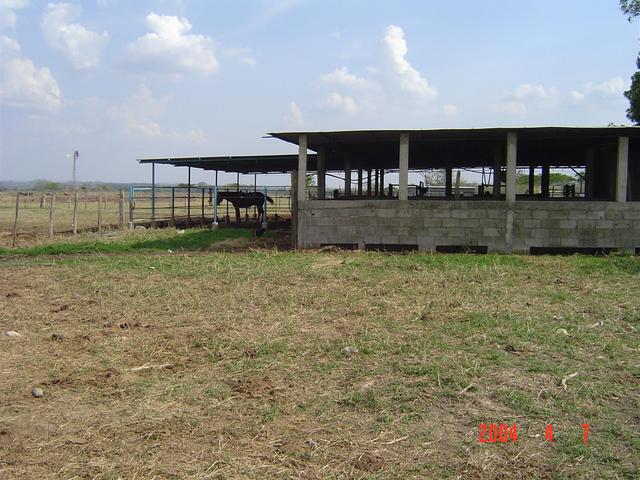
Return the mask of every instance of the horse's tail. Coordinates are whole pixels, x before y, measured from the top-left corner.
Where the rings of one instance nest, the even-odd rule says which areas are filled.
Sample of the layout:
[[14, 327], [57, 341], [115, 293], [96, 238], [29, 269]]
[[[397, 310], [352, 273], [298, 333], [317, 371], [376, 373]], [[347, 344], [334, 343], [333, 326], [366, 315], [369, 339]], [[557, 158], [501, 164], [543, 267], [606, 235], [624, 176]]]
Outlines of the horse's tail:
[[269, 198], [268, 194], [266, 198], [269, 203], [272, 204], [274, 203], [274, 201], [270, 196]]

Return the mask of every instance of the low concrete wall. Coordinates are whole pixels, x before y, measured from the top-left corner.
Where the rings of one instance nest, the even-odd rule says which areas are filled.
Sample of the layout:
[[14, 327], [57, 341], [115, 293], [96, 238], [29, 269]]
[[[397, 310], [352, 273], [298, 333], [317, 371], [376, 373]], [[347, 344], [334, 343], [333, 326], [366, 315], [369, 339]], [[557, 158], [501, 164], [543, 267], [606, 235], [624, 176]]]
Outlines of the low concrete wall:
[[302, 203], [299, 208], [298, 243], [299, 248], [312, 248], [327, 244], [358, 244], [360, 248], [368, 244], [403, 245], [418, 245], [420, 250], [433, 250], [438, 246], [487, 246], [490, 252], [528, 252], [531, 247], [613, 248], [624, 250], [640, 249], [640, 202], [617, 203], [612, 202], [562, 201], [518, 201], [511, 206], [503, 201], [470, 201], [326, 200], [310, 200]]

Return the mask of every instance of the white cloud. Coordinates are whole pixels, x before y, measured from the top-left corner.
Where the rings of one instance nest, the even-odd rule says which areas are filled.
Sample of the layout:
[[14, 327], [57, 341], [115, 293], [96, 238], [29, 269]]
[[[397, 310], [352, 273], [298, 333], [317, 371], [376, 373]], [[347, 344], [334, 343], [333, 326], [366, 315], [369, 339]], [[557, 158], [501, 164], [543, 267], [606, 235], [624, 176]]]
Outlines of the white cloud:
[[73, 21], [81, 14], [81, 7], [67, 3], [49, 3], [41, 25], [46, 42], [53, 48], [62, 52], [74, 69], [85, 69], [92, 68], [98, 65], [103, 51], [108, 41], [109, 35], [105, 32], [99, 33], [88, 29], [84, 26]]
[[369, 81], [362, 77], [349, 73], [347, 67], [341, 67], [343, 68], [338, 68], [332, 73], [321, 75], [320, 80], [325, 83], [334, 84], [350, 87], [364, 87], [368, 85]]
[[300, 127], [304, 125], [304, 118], [303, 113], [299, 106], [295, 103], [297, 102], [291, 101], [289, 105], [289, 115], [288, 119], [293, 127]]
[[353, 115], [357, 113], [359, 109], [355, 101], [352, 97], [348, 96], [344, 96], [336, 92], [330, 92], [322, 104], [323, 108], [331, 109], [340, 110], [348, 114]]
[[513, 91], [512, 97], [517, 100], [526, 100], [530, 99], [539, 100], [545, 100], [553, 98], [558, 94], [557, 89], [553, 87], [549, 88], [544, 87], [543, 85], [521, 84]]
[[603, 98], [620, 97], [627, 88], [624, 81], [621, 77], [615, 77], [599, 83], [591, 82], [584, 84], [582, 88], [577, 90], [573, 90], [569, 93], [572, 99], [577, 102], [582, 102], [588, 97], [597, 96]]
[[150, 138], [166, 138], [198, 142], [204, 141], [205, 137], [204, 133], [198, 129], [181, 132], [162, 129], [158, 119], [163, 115], [170, 100], [168, 97], [155, 97], [150, 89], [144, 85], [140, 85], [134, 94], [122, 104], [110, 109], [112, 116], [116, 118], [120, 124], [124, 125], [126, 131], [129, 135]]
[[386, 58], [391, 69], [391, 74], [397, 81], [401, 89], [410, 93], [426, 97], [436, 97], [438, 92], [436, 88], [429, 86], [427, 81], [409, 62], [406, 58], [408, 50], [404, 36], [404, 32], [402, 28], [394, 25], [389, 25], [385, 30], [383, 42]]
[[0, 98], [8, 105], [19, 107], [26, 107], [44, 109], [53, 109], [59, 107], [61, 103], [61, 94], [58, 84], [47, 67], [37, 68], [29, 58], [21, 56], [18, 41], [5, 36], [0, 36]]
[[150, 32], [130, 43], [127, 48], [129, 60], [143, 69], [160, 73], [177, 74], [195, 73], [203, 76], [207, 76], [218, 71], [219, 65], [213, 51], [213, 42], [209, 37], [199, 34], [189, 34], [193, 26], [185, 17], [167, 16], [150, 13], [145, 19]]
[[17, 16], [15, 10], [23, 9], [29, 5], [29, 0], [0, 0], [0, 29], [8, 28], [12, 28], [16, 25]]
[[515, 101], [507, 101], [499, 103], [493, 104], [489, 107], [493, 112], [505, 115], [514, 116], [525, 116], [527, 112], [527, 108], [525, 104], [521, 102]]
[[242, 63], [251, 66], [256, 66], [257, 62], [253, 56], [250, 48], [226, 48], [221, 51], [225, 55], [236, 58]]
[[447, 116], [448, 116], [452, 117], [457, 115], [459, 110], [457, 106], [455, 105], [449, 104], [445, 104], [443, 107], [443, 113]]

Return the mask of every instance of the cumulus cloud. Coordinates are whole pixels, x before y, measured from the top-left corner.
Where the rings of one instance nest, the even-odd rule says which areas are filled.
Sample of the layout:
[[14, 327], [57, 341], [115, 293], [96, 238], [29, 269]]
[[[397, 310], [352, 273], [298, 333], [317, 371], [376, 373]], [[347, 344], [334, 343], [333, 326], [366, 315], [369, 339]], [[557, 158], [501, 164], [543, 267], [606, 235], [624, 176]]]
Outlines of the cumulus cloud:
[[289, 115], [288, 120], [293, 127], [300, 127], [304, 125], [304, 118], [303, 113], [299, 106], [295, 103], [297, 102], [291, 101], [289, 105]]
[[427, 81], [410, 63], [406, 58], [408, 51], [403, 29], [400, 26], [390, 25], [385, 30], [383, 41], [385, 56], [389, 66], [391, 74], [399, 84], [401, 89], [420, 96], [429, 97], [436, 97], [438, 92], [436, 88], [429, 86]]
[[5, 104], [17, 107], [25, 107], [43, 109], [55, 109], [61, 105], [61, 93], [58, 84], [47, 67], [36, 68], [30, 59], [22, 56], [18, 42], [10, 37], [0, 36], [0, 97]]
[[585, 84], [581, 89], [571, 90], [570, 97], [577, 102], [583, 102], [587, 97], [594, 96], [598, 96], [602, 98], [620, 97], [626, 89], [625, 81], [620, 77], [615, 77], [599, 83], [590, 82]]
[[556, 106], [560, 103], [561, 97], [556, 87], [549, 87], [539, 84], [533, 84], [525, 83], [519, 85], [508, 95], [504, 101], [496, 103], [490, 104], [490, 110], [496, 113], [508, 116], [526, 116], [530, 107], [541, 107], [548, 108]]
[[170, 100], [169, 97], [156, 97], [146, 85], [140, 85], [134, 94], [121, 105], [111, 108], [111, 115], [116, 118], [120, 124], [124, 125], [126, 132], [131, 135], [149, 138], [166, 138], [199, 142], [204, 141], [205, 137], [204, 133], [200, 130], [190, 130], [181, 132], [163, 129], [159, 122], [160, 117], [163, 115]]
[[209, 37], [199, 34], [191, 34], [192, 24], [184, 17], [158, 15], [152, 12], [145, 19], [150, 32], [130, 43], [127, 48], [128, 60], [145, 70], [176, 75], [191, 73], [207, 76], [217, 72], [219, 68], [219, 63], [213, 51], [213, 42]]
[[95, 67], [100, 63], [102, 53], [108, 42], [109, 36], [105, 31], [101, 33], [90, 30], [81, 24], [73, 21], [81, 14], [81, 7], [67, 3], [50, 3], [43, 18], [41, 26], [44, 37], [49, 46], [61, 52], [75, 69], [87, 69]]
[[370, 82], [364, 78], [348, 72], [347, 66], [346, 67], [338, 68], [331, 73], [322, 75], [320, 79], [323, 83], [334, 84], [349, 87], [366, 87]]
[[327, 96], [322, 105], [324, 108], [338, 110], [342, 111], [348, 114], [353, 115], [357, 113], [359, 109], [355, 101], [352, 97], [342, 95], [336, 92], [330, 92]]
[[29, 0], [0, 0], [0, 29], [8, 28], [12, 28], [15, 26], [17, 18], [15, 11], [24, 8], [29, 5]]
[[506, 101], [504, 102], [496, 103], [490, 105], [490, 109], [494, 112], [499, 114], [511, 116], [525, 116], [527, 113], [527, 108], [525, 104], [521, 102], [515, 101]]
[[555, 97], [558, 93], [555, 87], [548, 88], [542, 85], [524, 84], [520, 84], [514, 91], [512, 95], [514, 99], [521, 100], [535, 99], [538, 100], [546, 100]]

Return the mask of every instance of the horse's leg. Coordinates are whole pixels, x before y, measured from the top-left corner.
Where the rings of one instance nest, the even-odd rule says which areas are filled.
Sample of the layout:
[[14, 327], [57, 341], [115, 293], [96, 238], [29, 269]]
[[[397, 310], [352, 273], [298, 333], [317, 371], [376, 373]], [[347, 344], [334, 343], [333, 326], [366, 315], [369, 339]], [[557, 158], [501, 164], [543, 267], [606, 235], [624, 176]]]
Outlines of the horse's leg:
[[261, 204], [257, 206], [258, 216], [258, 224], [264, 222], [264, 210]]

